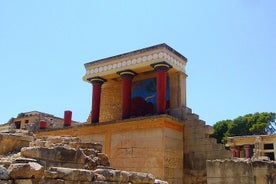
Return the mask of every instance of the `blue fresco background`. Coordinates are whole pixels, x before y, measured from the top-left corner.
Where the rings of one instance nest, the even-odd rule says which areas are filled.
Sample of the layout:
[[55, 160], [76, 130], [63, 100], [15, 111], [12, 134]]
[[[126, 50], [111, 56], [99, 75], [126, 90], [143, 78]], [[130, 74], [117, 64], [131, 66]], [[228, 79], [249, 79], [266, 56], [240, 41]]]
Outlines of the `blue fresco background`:
[[[156, 99], [157, 95], [156, 86], [156, 78], [149, 78], [151, 79], [146, 79], [141, 81], [137, 81], [132, 84], [132, 98], [138, 97], [142, 97], [145, 101], [145, 102], [149, 102], [153, 104], [156, 109]], [[169, 102], [170, 100], [170, 90], [169, 77], [167, 77], [167, 81], [166, 96], [166, 101]]]

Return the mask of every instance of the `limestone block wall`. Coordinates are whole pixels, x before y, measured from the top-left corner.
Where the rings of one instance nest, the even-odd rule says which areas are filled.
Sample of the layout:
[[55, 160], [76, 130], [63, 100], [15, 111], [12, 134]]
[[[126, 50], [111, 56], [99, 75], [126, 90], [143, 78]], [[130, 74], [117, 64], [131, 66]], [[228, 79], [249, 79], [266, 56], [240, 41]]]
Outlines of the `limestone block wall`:
[[245, 184], [276, 184], [276, 163], [274, 162], [257, 161], [243, 160], [208, 160], [207, 163], [207, 178], [208, 184], [222, 184], [220, 183], [229, 184], [236, 184], [240, 183]]
[[101, 101], [100, 108], [100, 122], [105, 122], [117, 120], [121, 119], [122, 111], [122, 96], [121, 87], [122, 89], [121, 81], [108, 81], [102, 85]]
[[155, 129], [150, 129], [136, 130], [120, 132], [114, 132], [111, 136], [111, 152], [109, 158], [113, 166], [120, 169], [125, 168], [127, 170], [134, 171], [134, 170], [141, 171], [150, 172], [160, 175], [158, 176], [164, 178], [164, 173], [162, 172], [164, 163], [164, 149], [163, 132], [162, 128], [153, 128]]
[[159, 178], [163, 178], [170, 183], [182, 183], [183, 179], [182, 173], [183, 167], [183, 133], [177, 130], [164, 127], [157, 127], [155, 128], [134, 130], [122, 132], [115, 132], [111, 134], [110, 156], [109, 158], [112, 166], [121, 169], [125, 169], [131, 171], [147, 172], [151, 173]]
[[186, 148], [183, 148], [183, 132], [179, 132], [172, 129], [166, 128], [164, 130], [164, 167], [164, 172], [165, 178], [167, 178], [170, 183], [182, 183], [184, 178], [183, 177], [183, 150]]

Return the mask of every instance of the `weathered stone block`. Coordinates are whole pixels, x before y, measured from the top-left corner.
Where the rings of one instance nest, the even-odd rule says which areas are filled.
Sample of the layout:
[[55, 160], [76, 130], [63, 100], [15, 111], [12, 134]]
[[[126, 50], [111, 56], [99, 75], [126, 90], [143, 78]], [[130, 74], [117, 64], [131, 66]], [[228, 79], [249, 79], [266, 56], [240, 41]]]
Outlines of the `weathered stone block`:
[[56, 179], [60, 179], [72, 181], [92, 181], [93, 176], [94, 178], [94, 174], [92, 171], [83, 169], [77, 169], [58, 167], [52, 167], [48, 169], [49, 170], [45, 172], [45, 178]]
[[134, 172], [130, 172], [129, 178], [129, 182], [130, 182], [134, 184], [143, 184], [143, 183], [147, 184], [151, 184], [151, 183], [153, 184], [155, 180], [155, 176], [151, 175], [153, 174], [146, 173]]
[[19, 163], [11, 164], [8, 169], [9, 174], [10, 172], [10, 177], [14, 179], [23, 179], [36, 178], [40, 178], [43, 176], [44, 168], [39, 164], [34, 162], [30, 162], [28, 163]]
[[98, 177], [98, 178], [101, 182], [102, 180], [107, 181], [123, 183], [127, 183], [129, 180], [129, 173], [125, 171], [116, 170], [110, 169], [96, 169], [94, 172], [99, 175], [101, 175], [104, 177]]
[[29, 145], [29, 143], [33, 140], [33, 136], [29, 136], [27, 135], [23, 132], [14, 132], [12, 133], [0, 133], [0, 154], [5, 154], [11, 152], [15, 152], [15, 151], [19, 152], [22, 147], [30, 146]]

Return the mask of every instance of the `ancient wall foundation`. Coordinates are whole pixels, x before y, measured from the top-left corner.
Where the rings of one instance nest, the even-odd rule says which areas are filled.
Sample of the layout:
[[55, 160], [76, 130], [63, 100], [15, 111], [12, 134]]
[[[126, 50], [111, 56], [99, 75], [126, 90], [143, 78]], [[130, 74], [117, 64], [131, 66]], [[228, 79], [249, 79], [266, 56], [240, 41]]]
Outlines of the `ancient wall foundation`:
[[232, 160], [207, 160], [207, 180], [208, 184], [223, 184], [221, 183], [228, 184], [276, 184], [276, 162], [266, 161], [257, 161], [236, 159]]

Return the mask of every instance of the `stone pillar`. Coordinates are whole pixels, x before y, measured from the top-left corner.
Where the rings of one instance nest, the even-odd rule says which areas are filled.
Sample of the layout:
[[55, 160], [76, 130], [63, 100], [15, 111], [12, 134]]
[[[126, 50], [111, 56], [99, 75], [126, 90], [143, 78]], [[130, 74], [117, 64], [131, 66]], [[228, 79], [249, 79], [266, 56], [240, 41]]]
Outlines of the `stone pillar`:
[[101, 91], [101, 87], [104, 82], [106, 82], [106, 80], [100, 77], [94, 77], [89, 79], [89, 80], [92, 84], [93, 88], [92, 95], [92, 102], [91, 119], [91, 124], [97, 123], [99, 122], [100, 104]]
[[243, 146], [245, 153], [245, 158], [250, 158], [250, 145], [245, 145]]
[[126, 119], [130, 117], [131, 109], [131, 94], [132, 80], [135, 75], [137, 75], [138, 74], [131, 70], [126, 70], [117, 72], [121, 77], [122, 79], [122, 119]]
[[161, 62], [152, 64], [151, 65], [157, 73], [157, 77], [156, 81], [157, 85], [157, 113], [161, 114], [165, 113], [166, 109], [166, 86], [167, 72], [172, 66], [165, 62]]

